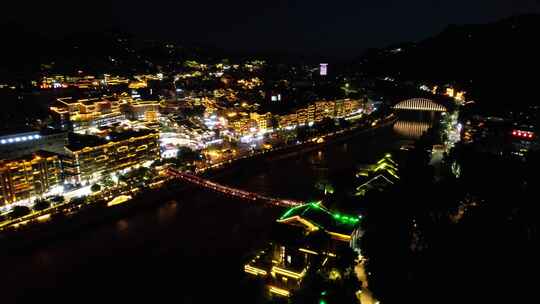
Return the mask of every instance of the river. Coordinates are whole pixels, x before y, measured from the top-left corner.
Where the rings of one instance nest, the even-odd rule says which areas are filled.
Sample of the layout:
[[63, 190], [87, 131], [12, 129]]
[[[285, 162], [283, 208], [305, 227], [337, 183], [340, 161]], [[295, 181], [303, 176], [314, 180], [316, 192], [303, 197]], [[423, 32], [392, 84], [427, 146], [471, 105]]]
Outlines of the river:
[[[62, 300], [84, 301], [140, 300], [148, 297], [154, 302], [160, 299], [172, 299], [178, 303], [204, 303], [217, 301], [250, 303], [256, 290], [247, 290], [243, 284], [242, 262], [251, 251], [265, 244], [272, 223], [282, 211], [271, 207], [263, 207], [229, 199], [199, 190], [193, 190], [169, 202], [108, 223], [83, 228], [30, 249], [3, 253], [0, 257], [1, 276], [0, 289], [5, 301], [30, 301], [51, 298]], [[301, 200], [324, 199], [324, 195], [314, 187], [315, 183], [325, 180], [334, 186], [336, 201], [350, 201], [355, 182], [354, 174], [358, 165], [374, 161], [384, 153], [411, 142], [403, 139], [404, 134], [390, 128], [373, 135], [360, 135], [345, 142], [333, 144], [303, 155], [235, 170], [215, 178], [219, 182], [243, 189], [260, 192], [271, 196]]]

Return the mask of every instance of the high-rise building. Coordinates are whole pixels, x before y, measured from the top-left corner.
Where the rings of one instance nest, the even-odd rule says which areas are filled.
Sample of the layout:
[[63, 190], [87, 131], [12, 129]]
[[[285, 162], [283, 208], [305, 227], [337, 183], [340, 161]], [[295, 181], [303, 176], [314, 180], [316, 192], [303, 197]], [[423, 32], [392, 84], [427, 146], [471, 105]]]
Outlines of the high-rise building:
[[67, 182], [76, 183], [87, 182], [98, 178], [103, 174], [114, 172], [143, 164], [144, 162], [156, 160], [160, 158], [159, 137], [159, 133], [154, 131], [146, 130], [142, 131], [127, 131], [119, 133], [115, 132], [110, 133], [104, 138], [96, 136], [86, 135], [72, 134], [70, 138], [70, 142], [66, 148], [66, 155], [62, 160], [64, 175]]
[[39, 151], [34, 154], [19, 158], [10, 160], [4, 160], [0, 161], [0, 206], [46, 193], [52, 188], [61, 184], [61, 162], [57, 154], [43, 151]]

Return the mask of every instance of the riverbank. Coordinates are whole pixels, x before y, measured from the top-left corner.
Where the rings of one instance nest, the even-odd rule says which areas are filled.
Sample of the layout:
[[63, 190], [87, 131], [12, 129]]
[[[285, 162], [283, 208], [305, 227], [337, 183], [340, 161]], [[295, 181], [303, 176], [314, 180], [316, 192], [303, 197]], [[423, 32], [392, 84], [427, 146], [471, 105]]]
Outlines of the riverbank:
[[230, 163], [226, 163], [202, 174], [205, 177], [210, 179], [219, 177], [231, 170], [235, 170], [239, 168], [249, 166], [255, 163], [260, 164], [260, 162], [269, 163], [281, 160], [300, 156], [301, 155], [316, 151], [324, 147], [342, 143], [356, 137], [364, 135], [373, 136], [385, 131], [392, 127], [397, 120], [397, 117], [391, 116], [379, 124], [368, 129], [356, 128], [352, 128], [329, 135], [325, 135], [322, 142], [312, 141], [280, 148], [254, 155], [248, 158], [240, 159]]

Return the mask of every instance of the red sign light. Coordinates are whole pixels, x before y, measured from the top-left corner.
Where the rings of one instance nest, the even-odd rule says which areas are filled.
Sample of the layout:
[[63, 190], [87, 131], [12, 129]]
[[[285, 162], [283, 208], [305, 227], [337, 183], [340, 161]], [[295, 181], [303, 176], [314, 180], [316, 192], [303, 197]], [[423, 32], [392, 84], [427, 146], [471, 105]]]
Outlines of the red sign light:
[[513, 130], [512, 133], [513, 136], [516, 137], [524, 139], [532, 139], [534, 135], [534, 132], [528, 131], [517, 130]]

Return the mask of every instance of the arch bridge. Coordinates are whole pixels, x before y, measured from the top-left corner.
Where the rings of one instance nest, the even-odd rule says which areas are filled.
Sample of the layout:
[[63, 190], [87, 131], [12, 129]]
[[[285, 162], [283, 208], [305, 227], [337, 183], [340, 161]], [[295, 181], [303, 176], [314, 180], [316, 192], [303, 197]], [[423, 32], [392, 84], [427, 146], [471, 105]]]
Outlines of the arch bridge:
[[447, 110], [446, 106], [441, 105], [430, 99], [424, 98], [412, 98], [400, 102], [395, 105], [393, 109], [400, 110], [422, 111], [441, 112], [446, 112]]

